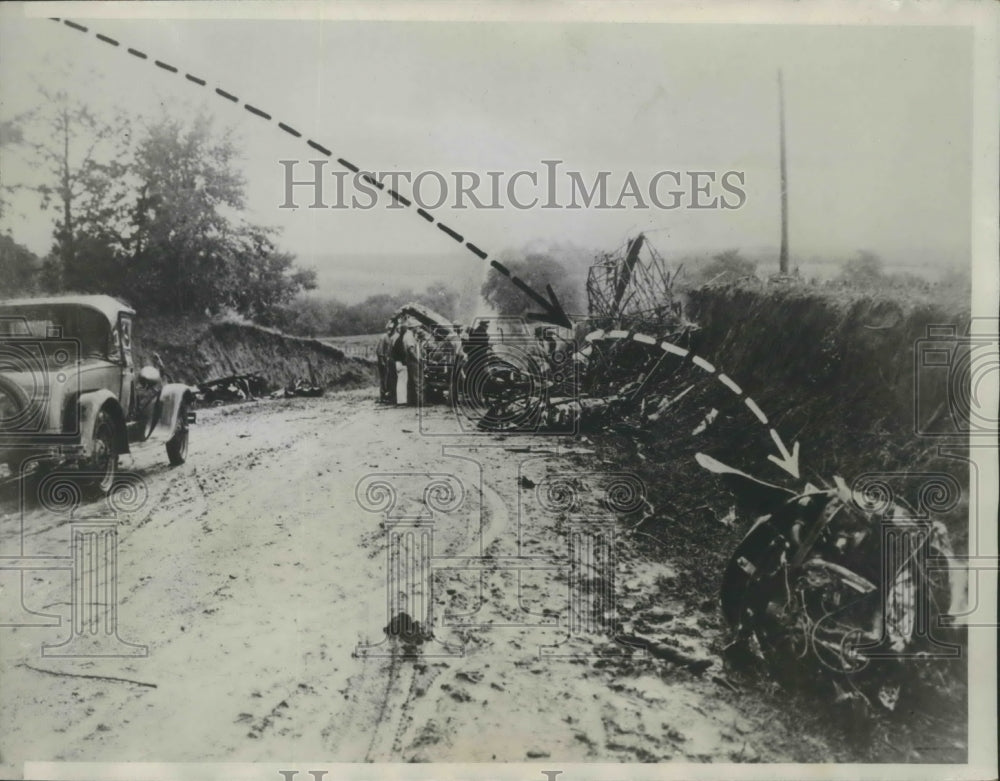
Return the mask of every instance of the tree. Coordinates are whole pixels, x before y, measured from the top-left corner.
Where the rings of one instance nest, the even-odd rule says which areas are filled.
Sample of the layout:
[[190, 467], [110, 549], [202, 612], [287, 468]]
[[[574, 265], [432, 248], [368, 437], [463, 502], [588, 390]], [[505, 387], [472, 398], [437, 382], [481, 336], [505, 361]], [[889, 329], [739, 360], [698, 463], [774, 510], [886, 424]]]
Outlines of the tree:
[[4, 298], [34, 292], [37, 285], [37, 277], [40, 266], [40, 262], [37, 256], [25, 247], [15, 242], [10, 236], [0, 234], [0, 298]]
[[[0, 298], [31, 292], [36, 288], [40, 264], [38, 257], [27, 248], [19, 244], [9, 235], [0, 234]], [[5, 147], [23, 142], [23, 134], [18, 120], [0, 120], [0, 151]], [[4, 193], [11, 188], [5, 182], [0, 188], [0, 217], [3, 216], [5, 206]]]
[[133, 170], [140, 187], [132, 214], [134, 232], [128, 241], [132, 251], [127, 270], [127, 286], [145, 307], [177, 312], [197, 312], [220, 309], [225, 303], [231, 283], [236, 251], [233, 240], [238, 233], [223, 210], [239, 211], [244, 207], [243, 180], [235, 167], [236, 147], [228, 137], [212, 138], [210, 121], [202, 114], [187, 128], [181, 120], [168, 118], [148, 126], [137, 146]]
[[299, 291], [315, 288], [315, 276], [312, 271], [295, 269], [292, 256], [277, 250], [274, 241], [276, 230], [251, 224], [240, 216], [245, 204], [245, 182], [237, 166], [237, 146], [229, 134], [214, 135], [209, 117], [199, 115], [189, 124], [169, 117], [149, 126], [137, 145], [132, 173], [140, 187], [132, 211], [133, 231], [127, 242], [131, 254], [126, 265], [125, 286], [135, 302], [148, 309], [182, 313], [218, 312], [229, 307], [244, 315], [267, 323], [275, 319], [275, 310], [290, 301]]
[[20, 289], [106, 293], [124, 298], [144, 311], [171, 313], [219, 312], [228, 308], [265, 323], [301, 291], [315, 288], [315, 273], [294, 267], [294, 258], [276, 247], [277, 230], [253, 224], [243, 217], [245, 184], [237, 163], [237, 146], [229, 135], [215, 133], [206, 115], [183, 120], [170, 117], [146, 124], [137, 140], [125, 119], [104, 120], [86, 105], [61, 92], [51, 94], [41, 89], [41, 107], [30, 114], [0, 122], [0, 143], [28, 151], [31, 168], [38, 176], [27, 182], [4, 183], [5, 192], [20, 188], [37, 192], [43, 209], [58, 209], [51, 252], [40, 262], [11, 239], [0, 247], [0, 271]]
[[127, 189], [124, 178], [126, 167], [122, 145], [129, 135], [126, 121], [121, 115], [109, 121], [100, 118], [85, 104], [71, 97], [64, 91], [50, 92], [40, 87], [43, 108], [30, 121], [41, 120], [42, 130], [32, 136], [40, 141], [27, 142], [21, 133], [22, 143], [30, 149], [46, 179], [40, 183], [23, 185], [41, 195], [41, 209], [57, 208], [59, 212], [54, 231], [53, 260], [46, 266], [47, 285], [80, 292], [101, 292], [120, 278], [120, 270], [115, 260], [119, 253], [120, 238], [116, 228], [120, 228]]
[[417, 301], [449, 319], [455, 318], [460, 296], [458, 292], [441, 282], [429, 284], [424, 292], [415, 297]]
[[272, 313], [270, 324], [292, 334], [307, 336], [340, 336], [377, 333], [382, 331], [387, 321], [404, 305], [414, 301], [425, 305], [444, 317], [451, 319], [455, 318], [459, 297], [458, 292], [439, 281], [428, 286], [424, 292], [418, 294], [406, 289], [394, 294], [386, 293], [375, 294], [356, 304], [346, 304], [336, 299], [298, 296], [288, 305]]
[[270, 313], [270, 325], [290, 334], [311, 337], [334, 334], [330, 329], [330, 321], [346, 306], [336, 300], [304, 295], [298, 295], [287, 305]]
[[278, 311], [292, 300], [300, 291], [316, 289], [316, 273], [311, 269], [294, 269], [292, 255], [277, 250], [272, 240], [274, 231], [257, 226], [246, 226], [236, 240], [239, 245], [235, 261], [232, 265], [232, 276], [227, 304], [244, 315], [266, 325], [275, 325]]
[[[580, 291], [574, 286], [567, 285], [568, 271], [566, 267], [547, 253], [529, 253], [521, 259], [504, 260], [504, 265], [510, 270], [512, 275], [518, 277], [544, 297], [547, 284], [552, 286], [565, 310], [572, 311], [580, 308]], [[530, 298], [501, 273], [491, 267], [481, 289], [481, 296], [501, 315], [521, 315], [539, 308]]]
[[[11, 146], [19, 144], [23, 142], [23, 134], [18, 117], [6, 120], [0, 119], [0, 153], [5, 146]], [[5, 193], [14, 188], [8, 183], [0, 181], [0, 218], [4, 215], [6, 204]]]

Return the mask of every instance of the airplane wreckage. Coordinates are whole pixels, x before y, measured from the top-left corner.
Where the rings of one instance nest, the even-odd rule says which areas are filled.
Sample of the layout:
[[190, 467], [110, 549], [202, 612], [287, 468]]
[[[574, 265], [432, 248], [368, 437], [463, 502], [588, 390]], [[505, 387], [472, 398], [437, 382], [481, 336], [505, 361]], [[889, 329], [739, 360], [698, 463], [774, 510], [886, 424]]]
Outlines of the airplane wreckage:
[[[957, 569], [945, 526], [927, 522], [901, 500], [880, 504], [869, 495], [849, 488], [839, 476], [820, 489], [807, 483], [800, 491], [772, 485], [699, 453], [695, 459], [739, 500], [749, 498], [759, 517], [727, 560], [720, 593], [722, 613], [734, 636], [726, 651], [728, 660], [756, 658], [781, 682], [801, 684], [803, 677], [830, 682], [836, 702], [848, 701], [866, 712], [895, 709], [912, 661], [954, 655], [957, 647], [936, 642], [928, 628], [961, 609], [965, 573]], [[710, 375], [739, 395], [740, 387], [692, 349], [698, 326], [685, 315], [683, 297], [674, 286], [681, 270], [672, 271], [641, 234], [620, 251], [600, 257], [590, 270], [587, 285], [589, 309], [588, 327], [570, 336], [550, 333], [546, 351], [492, 347], [476, 389], [481, 428], [498, 431], [591, 431], [610, 427], [641, 436], [661, 420], [665, 422], [700, 379]], [[784, 459], [771, 458], [799, 483], [797, 444], [791, 453], [779, 442]], [[453, 390], [459, 398], [473, 373], [464, 373]], [[713, 408], [692, 433], [705, 430], [714, 421]]]

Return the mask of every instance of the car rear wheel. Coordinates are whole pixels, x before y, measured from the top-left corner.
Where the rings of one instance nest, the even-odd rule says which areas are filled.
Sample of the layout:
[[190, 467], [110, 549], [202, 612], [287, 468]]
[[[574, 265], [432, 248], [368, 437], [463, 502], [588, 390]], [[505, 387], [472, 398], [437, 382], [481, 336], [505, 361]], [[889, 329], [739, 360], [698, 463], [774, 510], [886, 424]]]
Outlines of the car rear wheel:
[[166, 449], [169, 462], [172, 466], [178, 466], [184, 464], [187, 457], [189, 433], [188, 419], [189, 405], [185, 403], [181, 405], [175, 430], [170, 440], [166, 444]]

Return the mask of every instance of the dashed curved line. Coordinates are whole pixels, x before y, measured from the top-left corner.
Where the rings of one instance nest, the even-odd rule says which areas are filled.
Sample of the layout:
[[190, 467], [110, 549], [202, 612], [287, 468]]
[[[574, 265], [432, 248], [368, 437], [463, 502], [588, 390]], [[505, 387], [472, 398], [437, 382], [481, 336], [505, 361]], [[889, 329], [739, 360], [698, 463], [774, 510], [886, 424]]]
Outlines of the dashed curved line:
[[89, 32], [87, 27], [74, 22], [70, 20], [65, 20], [63, 23], [67, 26], [82, 32]]
[[418, 207], [417, 212], [423, 218], [430, 223], [433, 223], [435, 220], [435, 218], [422, 208]]
[[751, 397], [746, 397], [744, 400], [745, 405], [749, 408], [762, 424], [768, 425], [768, 418]]
[[337, 162], [344, 167], [351, 171], [355, 173], [359, 173], [360, 169], [353, 164], [341, 158], [338, 158]]
[[363, 180], [379, 189], [380, 190], [384, 190], [384, 184], [376, 179], [372, 176], [367, 173], [362, 176]]
[[[656, 345], [656, 340], [652, 337], [644, 334], [626, 331], [619, 329], [606, 332], [602, 329], [598, 329], [587, 334], [583, 339], [588, 345], [576, 354], [585, 358], [589, 356], [593, 349], [593, 342], [605, 339], [630, 339], [634, 341], [652, 345]], [[663, 351], [684, 358], [690, 355], [692, 363], [713, 375], [716, 371], [716, 367], [712, 364], [699, 356], [691, 354], [689, 350], [682, 348], [667, 341], [662, 341], [659, 345]], [[742, 399], [745, 405], [764, 426], [770, 425], [766, 415], [751, 397], [746, 396]], [[737, 396], [743, 396], [744, 392], [740, 386], [724, 373], [720, 372], [716, 375], [718, 380], [728, 388]], [[772, 437], [777, 435], [772, 428]]]
[[278, 127], [287, 133], [297, 138], [301, 138], [301, 133], [295, 129], [288, 125], [282, 122], [278, 122]]
[[718, 380], [728, 387], [732, 392], [739, 396], [743, 394], [742, 388], [724, 373], [719, 373]]
[[695, 355], [692, 358], [692, 362], [707, 372], [714, 374], [716, 370], [714, 365], [699, 356]]
[[216, 88], [215, 92], [222, 97], [227, 99], [235, 103], [240, 100], [234, 95], [220, 88]]
[[116, 47], [120, 45], [118, 41], [114, 39], [99, 33], [95, 34], [98, 39], [104, 42]]
[[158, 67], [169, 72], [175, 73], [179, 72], [177, 68], [162, 61], [158, 60], [154, 60], [154, 64]]
[[665, 352], [680, 356], [681, 357], [687, 357], [690, 351], [666, 341], [662, 341], [660, 345], [661, 349]]
[[185, 74], [185, 78], [189, 81], [199, 85], [200, 86], [206, 86], [206, 81], [202, 79], [191, 74]]
[[127, 48], [128, 53], [136, 57], [144, 60], [148, 58], [148, 55], [141, 51], [133, 48]]
[[487, 253], [474, 244], [470, 242], [466, 242], [466, 246], [472, 253], [476, 255], [480, 258], [484, 260], [488, 257]]

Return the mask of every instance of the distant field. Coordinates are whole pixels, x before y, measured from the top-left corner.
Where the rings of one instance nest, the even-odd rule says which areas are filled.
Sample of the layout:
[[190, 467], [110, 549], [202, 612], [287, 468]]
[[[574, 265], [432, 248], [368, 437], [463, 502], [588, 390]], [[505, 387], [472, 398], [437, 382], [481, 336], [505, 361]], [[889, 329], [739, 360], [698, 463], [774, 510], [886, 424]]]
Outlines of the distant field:
[[342, 350], [350, 357], [374, 359], [376, 342], [382, 334], [357, 335], [336, 337], [319, 337], [318, 340]]

